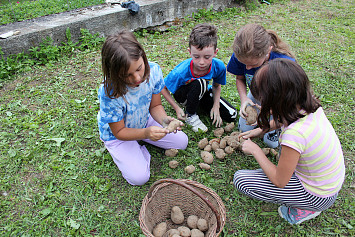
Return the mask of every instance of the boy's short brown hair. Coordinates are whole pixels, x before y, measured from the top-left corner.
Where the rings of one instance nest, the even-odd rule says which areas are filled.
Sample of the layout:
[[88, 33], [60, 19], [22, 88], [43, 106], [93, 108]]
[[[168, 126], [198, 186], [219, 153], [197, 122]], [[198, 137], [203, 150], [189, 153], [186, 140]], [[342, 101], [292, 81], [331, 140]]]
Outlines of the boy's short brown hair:
[[217, 38], [218, 40], [217, 32], [217, 28], [213, 25], [207, 23], [203, 23], [195, 26], [192, 30], [189, 41], [189, 47], [194, 46], [198, 49], [202, 50], [204, 48], [209, 46], [213, 46], [215, 50], [217, 47]]

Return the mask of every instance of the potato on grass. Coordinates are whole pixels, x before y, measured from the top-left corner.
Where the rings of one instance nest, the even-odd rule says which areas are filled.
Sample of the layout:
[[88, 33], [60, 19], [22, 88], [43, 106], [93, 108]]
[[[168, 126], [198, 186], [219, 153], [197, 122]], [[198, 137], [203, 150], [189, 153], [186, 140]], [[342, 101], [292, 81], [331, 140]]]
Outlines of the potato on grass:
[[195, 170], [196, 168], [192, 165], [188, 165], [190, 166], [185, 167], [185, 169], [184, 169], [187, 174], [192, 174]]
[[207, 144], [203, 150], [208, 152], [212, 151], [212, 148], [210, 144], [208, 144], [208, 146]]
[[182, 211], [179, 206], [174, 206], [173, 208], [172, 206], [171, 214], [171, 218], [172, 222], [176, 224], [180, 224], [184, 222], [184, 216]]
[[215, 151], [220, 148], [219, 145], [219, 143], [215, 142], [214, 141], [211, 145], [213, 151], [214, 150]]
[[210, 164], [212, 164], [214, 159], [212, 154], [211, 153], [206, 151], [202, 151], [201, 154], [201, 156], [205, 163]]
[[166, 233], [167, 229], [167, 223], [165, 222], [163, 222], [159, 224], [153, 229], [153, 235], [156, 237], [161, 237]]
[[220, 143], [220, 138], [214, 138], [210, 140], [209, 143], [210, 145], [214, 142]]
[[269, 153], [270, 155], [270, 148], [262, 148], [262, 150], [266, 157]]
[[224, 127], [224, 131], [229, 133], [230, 132], [235, 128], [235, 126], [234, 122], [230, 122], [232, 123], [226, 123], [228, 124]]
[[213, 131], [213, 132], [216, 137], [221, 137], [224, 133], [224, 128], [218, 128]]
[[278, 153], [275, 149], [271, 148], [270, 151], [271, 154], [276, 157], [278, 154]]
[[199, 163], [199, 167], [204, 170], [210, 170], [211, 168], [209, 164], [203, 163]]
[[224, 149], [227, 145], [227, 141], [229, 137], [230, 136], [227, 136], [221, 139], [219, 144], [219, 148]]
[[178, 153], [178, 149], [168, 149], [166, 150], [165, 151], [165, 155], [169, 157], [175, 157]]
[[232, 154], [234, 152], [234, 148], [230, 147], [232, 146], [227, 146], [224, 150], [226, 154]]
[[234, 136], [238, 137], [241, 132], [239, 131], [235, 131], [231, 133], [230, 136]]
[[171, 160], [169, 163], [169, 167], [173, 169], [177, 168], [179, 164], [179, 162], [175, 160]]
[[226, 154], [223, 149], [217, 149], [215, 152], [216, 158], [217, 158], [221, 160], [225, 158]]
[[203, 138], [203, 139], [199, 141], [198, 146], [200, 149], [204, 149], [208, 144], [208, 139], [207, 138]]

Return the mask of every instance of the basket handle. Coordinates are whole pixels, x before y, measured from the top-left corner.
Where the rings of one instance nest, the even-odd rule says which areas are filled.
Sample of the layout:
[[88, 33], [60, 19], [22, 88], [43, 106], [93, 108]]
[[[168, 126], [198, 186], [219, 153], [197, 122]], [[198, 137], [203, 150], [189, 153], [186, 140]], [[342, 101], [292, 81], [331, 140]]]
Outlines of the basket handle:
[[[192, 187], [181, 181], [172, 179], [161, 179], [157, 181], [151, 186], [153, 187], [161, 183], [168, 182], [180, 185], [191, 191], [202, 199], [212, 210], [216, 216], [217, 222], [217, 227], [216, 229], [218, 233], [220, 230], [221, 223], [220, 222], [220, 216], [218, 212], [211, 202], [202, 194]], [[152, 191], [155, 189], [153, 188], [152, 187], [148, 193], [148, 197], [151, 197]]]

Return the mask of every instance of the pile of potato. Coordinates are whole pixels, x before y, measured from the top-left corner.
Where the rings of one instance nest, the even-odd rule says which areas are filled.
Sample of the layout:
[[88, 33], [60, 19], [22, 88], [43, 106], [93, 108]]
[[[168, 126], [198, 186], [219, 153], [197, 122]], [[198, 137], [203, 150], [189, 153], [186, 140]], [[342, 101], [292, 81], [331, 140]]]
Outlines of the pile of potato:
[[177, 225], [181, 225], [176, 229], [172, 229], [168, 230], [167, 227], [168, 227], [167, 222], [162, 222], [156, 225], [153, 230], [153, 235], [156, 237], [163, 237], [161, 236], [168, 237], [204, 237], [204, 233], [209, 229], [207, 221], [194, 215], [187, 216], [186, 222], [187, 226], [183, 226], [185, 219], [183, 212], [179, 206], [174, 206], [171, 210], [171, 221]]
[[[200, 168], [205, 170], [209, 170], [214, 160], [214, 157], [218, 159], [223, 160], [227, 155], [232, 154], [237, 151], [242, 151], [242, 144], [245, 140], [242, 138], [238, 138], [240, 131], [233, 131], [236, 125], [232, 122], [233, 123], [229, 123], [224, 127], [218, 128], [213, 131], [215, 138], [208, 140], [207, 138], [203, 138], [198, 144], [198, 147], [202, 150], [201, 153], [202, 162], [198, 164]], [[271, 154], [274, 156], [278, 157], [278, 153], [275, 149], [269, 148], [262, 148], [265, 155]], [[170, 149], [165, 151], [165, 155], [171, 157], [175, 157], [178, 152], [178, 149]], [[190, 165], [184, 168], [185, 172], [189, 174], [193, 173], [196, 169], [194, 165]], [[175, 169], [179, 164], [175, 159], [169, 162], [169, 168]]]

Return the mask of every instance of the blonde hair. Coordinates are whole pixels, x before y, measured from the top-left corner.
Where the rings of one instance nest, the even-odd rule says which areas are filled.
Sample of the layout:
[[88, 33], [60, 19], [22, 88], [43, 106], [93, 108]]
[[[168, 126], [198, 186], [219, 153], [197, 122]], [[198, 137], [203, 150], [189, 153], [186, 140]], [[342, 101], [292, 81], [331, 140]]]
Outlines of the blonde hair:
[[295, 58], [293, 54], [290, 50], [288, 45], [283, 41], [281, 39], [275, 32], [271, 30], [267, 30], [262, 26], [258, 24], [247, 24], [239, 29], [239, 30], [236, 34], [233, 44], [233, 52], [237, 58], [260, 58], [264, 56], [269, 52], [270, 46], [273, 46], [272, 51], [275, 52], [286, 55], [290, 57]]

